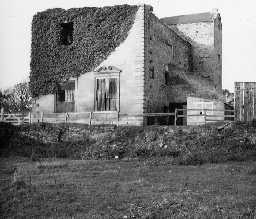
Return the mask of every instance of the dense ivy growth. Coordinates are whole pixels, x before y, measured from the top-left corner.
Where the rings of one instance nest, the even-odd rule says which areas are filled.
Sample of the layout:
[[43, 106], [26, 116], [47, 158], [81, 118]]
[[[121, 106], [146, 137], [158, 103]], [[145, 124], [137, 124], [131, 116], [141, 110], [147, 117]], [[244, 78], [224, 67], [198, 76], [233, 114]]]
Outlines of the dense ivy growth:
[[[101, 63], [118, 46], [125, 40], [132, 25], [137, 11], [138, 6], [121, 5], [117, 6], [98, 8], [93, 7], [79, 8], [74, 8], [67, 10], [56, 8], [37, 13], [33, 18], [32, 27], [32, 47], [31, 58], [30, 87], [33, 97], [56, 92], [57, 84], [62, 81], [71, 77], [76, 77], [91, 70]], [[61, 38], [62, 23], [73, 22], [73, 42], [69, 45], [62, 45]]]

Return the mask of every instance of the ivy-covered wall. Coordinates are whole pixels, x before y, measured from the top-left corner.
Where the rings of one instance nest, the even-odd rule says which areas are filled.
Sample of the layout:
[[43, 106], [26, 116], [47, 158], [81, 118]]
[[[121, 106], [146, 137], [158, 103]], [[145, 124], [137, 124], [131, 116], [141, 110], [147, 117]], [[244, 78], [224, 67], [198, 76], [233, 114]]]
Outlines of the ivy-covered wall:
[[[58, 83], [71, 77], [76, 77], [82, 74], [90, 71], [97, 66], [126, 39], [128, 32], [133, 24], [134, 18], [139, 6], [121, 5], [117, 6], [98, 8], [93, 7], [79, 8], [74, 8], [67, 10], [56, 8], [37, 13], [33, 18], [32, 27], [32, 41], [30, 83], [31, 92], [34, 97], [53, 93], [56, 91]], [[73, 22], [73, 42], [69, 45], [62, 45], [61, 40], [61, 23]]]

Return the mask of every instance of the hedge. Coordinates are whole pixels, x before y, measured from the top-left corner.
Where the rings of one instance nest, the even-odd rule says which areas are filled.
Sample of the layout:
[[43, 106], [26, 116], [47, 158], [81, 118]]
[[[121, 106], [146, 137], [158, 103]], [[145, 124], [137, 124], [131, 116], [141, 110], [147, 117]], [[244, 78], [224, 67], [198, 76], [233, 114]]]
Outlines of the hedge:
[[[98, 66], [101, 62], [107, 58], [109, 54], [125, 40], [131, 27], [132, 27], [138, 6], [122, 5], [99, 8], [94, 7], [74, 8], [67, 10], [56, 8], [37, 13], [33, 18], [32, 25], [31, 65], [30, 80], [30, 87], [33, 97], [44, 95], [56, 92], [58, 84], [62, 81], [72, 77], [76, 77], [93, 69]], [[61, 23], [73, 22], [73, 43], [70, 45], [61, 45]]]

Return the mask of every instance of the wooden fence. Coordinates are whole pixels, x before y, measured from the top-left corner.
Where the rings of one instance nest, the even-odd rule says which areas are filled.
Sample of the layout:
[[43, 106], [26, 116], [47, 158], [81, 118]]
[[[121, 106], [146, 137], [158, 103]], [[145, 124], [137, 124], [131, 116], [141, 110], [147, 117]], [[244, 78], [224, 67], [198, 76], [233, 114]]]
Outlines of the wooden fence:
[[24, 124], [29, 123], [29, 125], [32, 121], [31, 118], [31, 113], [25, 114], [17, 113], [19, 114], [15, 113], [17, 114], [12, 114], [0, 113], [0, 120], [1, 122], [5, 122], [10, 123], [14, 125], [20, 125], [26, 123]]
[[179, 118], [184, 118], [188, 119], [189, 117], [202, 118], [202, 120], [204, 124], [214, 122], [230, 121], [234, 121], [235, 119], [234, 110], [226, 110], [208, 109], [175, 109], [175, 116], [174, 125], [176, 126]]
[[[106, 124], [113, 124], [118, 125], [122, 124], [120, 121], [130, 117], [135, 118], [139, 117], [144, 118], [149, 118], [153, 120], [153, 124], [159, 124], [158, 119], [160, 118], [165, 121], [172, 119], [172, 124], [167, 125], [180, 125], [176, 122], [180, 119], [186, 119], [189, 117], [196, 117], [202, 119], [204, 124], [212, 122], [230, 121], [234, 121], [235, 116], [234, 114], [234, 110], [226, 110], [198, 109], [175, 109], [175, 112], [171, 113], [155, 113], [133, 114], [123, 114], [116, 112], [81, 112], [77, 113], [73, 112], [67, 113], [43, 113], [35, 114], [29, 113], [25, 115], [23, 114], [0, 114], [0, 121], [5, 122], [11, 123], [15, 125], [18, 125], [26, 123], [40, 123], [44, 122], [49, 123], [79, 123], [91, 125]], [[181, 125], [187, 125], [185, 123]]]

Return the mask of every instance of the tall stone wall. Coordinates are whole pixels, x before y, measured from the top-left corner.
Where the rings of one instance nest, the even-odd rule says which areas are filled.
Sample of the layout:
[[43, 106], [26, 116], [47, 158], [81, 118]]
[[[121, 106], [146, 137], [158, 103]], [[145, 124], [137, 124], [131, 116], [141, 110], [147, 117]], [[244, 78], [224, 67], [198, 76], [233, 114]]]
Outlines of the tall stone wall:
[[217, 58], [215, 67], [215, 71], [216, 73], [214, 74], [216, 83], [219, 83], [219, 86], [216, 87], [222, 90], [222, 25], [221, 18], [219, 14], [217, 14], [217, 16], [214, 21], [214, 45], [216, 57]]
[[222, 28], [221, 19], [219, 14], [215, 15], [217, 16], [213, 15], [212, 21], [205, 22], [190, 23], [171, 25], [171, 27], [178, 30], [182, 34], [187, 37], [192, 45], [193, 63], [193, 72], [200, 72], [202, 77], [211, 81], [216, 88], [221, 91], [222, 87]]
[[144, 96], [145, 100], [144, 105], [144, 112], [163, 112], [167, 110], [171, 101], [175, 101], [175, 96], [179, 96], [180, 93], [173, 94], [171, 91], [172, 83], [170, 83], [171, 73], [174, 69], [178, 69], [183, 72], [187, 72], [191, 70], [191, 47], [189, 43], [184, 40], [179, 36], [172, 30], [158, 19], [151, 11], [149, 6], [145, 11], [145, 69], [144, 84], [145, 88]]

